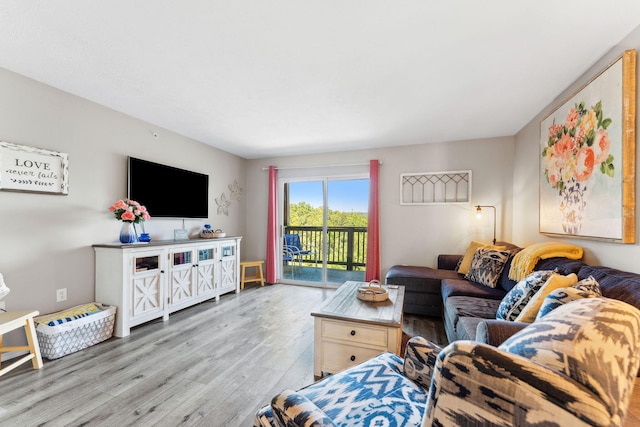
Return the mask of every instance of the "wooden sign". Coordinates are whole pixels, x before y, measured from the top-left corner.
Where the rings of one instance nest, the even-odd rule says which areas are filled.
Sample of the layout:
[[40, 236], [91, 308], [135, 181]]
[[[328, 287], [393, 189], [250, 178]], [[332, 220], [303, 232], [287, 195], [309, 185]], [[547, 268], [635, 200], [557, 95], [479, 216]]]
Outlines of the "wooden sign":
[[68, 154], [5, 142], [0, 142], [0, 190], [59, 194], [68, 195]]

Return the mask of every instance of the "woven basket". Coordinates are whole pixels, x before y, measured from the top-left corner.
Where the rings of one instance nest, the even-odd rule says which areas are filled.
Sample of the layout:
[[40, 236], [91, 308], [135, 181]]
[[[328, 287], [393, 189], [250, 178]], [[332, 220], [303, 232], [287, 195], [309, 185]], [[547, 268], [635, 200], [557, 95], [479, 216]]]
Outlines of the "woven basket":
[[96, 303], [103, 311], [68, 322], [53, 326], [42, 323], [38, 324], [36, 328], [36, 332], [42, 356], [48, 359], [52, 360], [83, 349], [106, 340], [112, 336], [115, 322], [116, 307]]
[[222, 232], [223, 231], [219, 229], [215, 230], [216, 231], [210, 230], [205, 232], [204, 230], [200, 232], [200, 237], [203, 238], [210, 238], [208, 239], [215, 238], [221, 238], [226, 236], [226, 233]]
[[373, 280], [366, 286], [359, 287], [357, 290], [357, 298], [364, 301], [375, 302], [379, 302], [387, 300], [389, 297], [389, 293], [381, 284], [378, 280]]

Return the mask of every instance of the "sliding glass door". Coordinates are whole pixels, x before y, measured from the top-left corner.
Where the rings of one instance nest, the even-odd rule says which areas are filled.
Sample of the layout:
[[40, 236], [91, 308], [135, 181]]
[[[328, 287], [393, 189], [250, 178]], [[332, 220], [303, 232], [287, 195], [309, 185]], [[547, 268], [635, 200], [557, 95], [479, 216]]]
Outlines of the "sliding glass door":
[[283, 259], [280, 278], [283, 282], [319, 285], [337, 285], [349, 280], [363, 281], [366, 263], [367, 216], [369, 179], [365, 177], [326, 177], [307, 180], [303, 179], [287, 179], [282, 181], [282, 204], [281, 211], [282, 249]]

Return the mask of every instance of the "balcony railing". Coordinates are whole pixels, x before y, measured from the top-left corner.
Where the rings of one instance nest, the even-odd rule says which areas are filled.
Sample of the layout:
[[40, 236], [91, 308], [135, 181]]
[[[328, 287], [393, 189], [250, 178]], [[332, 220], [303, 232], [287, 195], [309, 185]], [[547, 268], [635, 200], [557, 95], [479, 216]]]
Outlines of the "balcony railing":
[[[366, 263], [367, 227], [328, 227], [327, 232], [328, 245], [327, 262], [328, 268], [333, 268], [350, 270], [364, 270]], [[303, 257], [303, 262], [307, 264], [314, 264], [317, 256], [318, 263], [322, 264], [322, 227], [300, 226], [285, 226], [285, 233], [290, 234], [298, 234], [304, 249], [312, 248], [316, 252], [316, 256], [308, 255]]]

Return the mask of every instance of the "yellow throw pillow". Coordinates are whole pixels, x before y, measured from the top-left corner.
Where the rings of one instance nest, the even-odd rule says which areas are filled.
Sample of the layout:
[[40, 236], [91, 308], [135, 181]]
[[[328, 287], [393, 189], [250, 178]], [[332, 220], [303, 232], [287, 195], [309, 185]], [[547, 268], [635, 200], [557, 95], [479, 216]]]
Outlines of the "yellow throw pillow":
[[578, 281], [577, 275], [573, 273], [566, 276], [555, 273], [551, 275], [551, 276], [534, 296], [529, 301], [514, 321], [533, 323], [536, 318], [537, 314], [540, 309], [545, 298], [552, 292], [557, 289], [568, 287], [575, 285]]
[[506, 246], [498, 246], [475, 241], [471, 241], [465, 253], [457, 271], [461, 274], [467, 274], [470, 269], [472, 260], [475, 253], [477, 249], [482, 248], [488, 248], [497, 250], [501, 251], [506, 249]]

